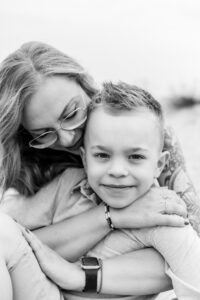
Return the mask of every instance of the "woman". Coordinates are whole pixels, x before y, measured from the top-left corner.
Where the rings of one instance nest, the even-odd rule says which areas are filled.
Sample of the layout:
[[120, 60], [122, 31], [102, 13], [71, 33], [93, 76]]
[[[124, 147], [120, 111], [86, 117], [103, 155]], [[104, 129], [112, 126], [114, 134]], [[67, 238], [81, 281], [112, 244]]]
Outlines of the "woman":
[[[102, 207], [95, 208], [53, 225], [42, 223], [37, 223], [37, 214], [35, 214], [35, 224], [29, 224], [20, 219], [21, 215], [20, 204], [26, 202], [28, 206], [34, 201], [38, 202], [38, 207], [48, 211], [48, 201], [43, 201], [44, 190], [50, 186], [53, 179], [57, 180], [57, 176], [69, 166], [81, 166], [79, 156], [79, 148], [81, 144], [82, 132], [87, 115], [87, 105], [92, 97], [96, 92], [96, 88], [91, 78], [77, 62], [52, 47], [42, 43], [32, 42], [24, 45], [18, 50], [5, 59], [0, 68], [0, 108], [1, 112], [0, 126], [1, 150], [3, 154], [1, 164], [1, 184], [3, 191], [2, 209], [19, 221], [33, 230], [41, 240], [70, 261], [75, 261], [85, 253], [110, 231]], [[154, 189], [141, 200], [146, 204], [146, 211], [140, 208], [140, 204], [136, 203], [130, 208], [119, 211], [112, 209], [110, 213], [115, 227], [120, 228], [130, 227], [134, 228], [161, 225], [184, 226], [184, 218], [173, 215], [173, 213], [184, 217], [186, 212], [180, 200], [171, 193], [164, 197]], [[163, 185], [168, 182], [171, 188], [176, 187], [178, 192], [182, 192], [183, 197], [194, 204], [189, 212], [193, 213], [195, 205], [199, 206], [192, 190], [188, 189], [189, 183], [183, 171], [179, 172], [184, 179], [183, 184], [176, 186], [176, 181], [173, 176], [182, 165], [182, 161], [176, 159], [174, 154], [172, 162], [166, 169], [161, 178]], [[151, 250], [131, 255], [132, 264], [145, 261], [145, 257], [152, 257], [155, 279], [149, 286], [145, 293], [159, 292], [169, 286], [168, 280], [163, 278], [163, 271], [159, 277], [155, 270], [163, 270], [161, 258]], [[176, 144], [171, 146], [172, 137], [167, 133], [166, 144], [171, 152], [177, 153]], [[143, 264], [143, 282], [148, 278], [149, 266]], [[110, 271], [116, 274], [115, 269], [121, 268], [122, 263], [113, 258], [115, 268]], [[133, 280], [139, 277], [137, 269], [128, 276]], [[137, 294], [138, 284], [133, 285], [129, 294]], [[130, 257], [124, 256], [123, 263], [130, 265]], [[198, 215], [192, 219], [197, 220]], [[109, 282], [107, 276], [105, 281]], [[29, 214], [30, 210], [25, 211]], [[151, 265], [151, 259], [148, 260]]]

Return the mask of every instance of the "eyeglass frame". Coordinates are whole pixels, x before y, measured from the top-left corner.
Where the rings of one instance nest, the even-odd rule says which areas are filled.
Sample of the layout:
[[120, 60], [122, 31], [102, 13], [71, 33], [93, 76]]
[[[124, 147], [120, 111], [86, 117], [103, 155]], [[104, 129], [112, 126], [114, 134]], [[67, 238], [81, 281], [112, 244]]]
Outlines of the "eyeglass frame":
[[[84, 98], [81, 91], [81, 97], [85, 106], [86, 107], [78, 107], [67, 115], [67, 117], [66, 117], [60, 121], [60, 123], [59, 128], [45, 132], [35, 138], [31, 140], [30, 140], [28, 144], [30, 148], [40, 149], [44, 149], [55, 144], [58, 139], [58, 132], [59, 130], [70, 131], [74, 130], [80, 127], [80, 126], [86, 122], [87, 118], [87, 113], [83, 120], [81, 120], [77, 125], [76, 123], [75, 127], [71, 126], [71, 128], [64, 128], [62, 127], [62, 123], [72, 114], [77, 111], [82, 110], [84, 110], [83, 111], [87, 109], [86, 101], [84, 101]], [[45, 144], [46, 143], [40, 143], [36, 146], [31, 145], [32, 142], [39, 139], [41, 137], [50, 133], [57, 134], [55, 135], [56, 139], [55, 140]]]

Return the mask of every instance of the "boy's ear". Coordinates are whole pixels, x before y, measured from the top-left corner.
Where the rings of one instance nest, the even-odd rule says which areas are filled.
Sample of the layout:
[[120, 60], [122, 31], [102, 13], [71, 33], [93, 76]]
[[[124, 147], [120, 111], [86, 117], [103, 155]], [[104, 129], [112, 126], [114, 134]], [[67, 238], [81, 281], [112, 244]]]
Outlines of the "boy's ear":
[[158, 178], [162, 172], [168, 160], [169, 160], [170, 154], [168, 151], [163, 151], [165, 152], [161, 152], [160, 157], [159, 159], [158, 159], [156, 172], [155, 177]]
[[82, 160], [84, 168], [86, 169], [87, 166], [86, 161], [86, 155], [84, 147], [80, 147], [80, 153]]

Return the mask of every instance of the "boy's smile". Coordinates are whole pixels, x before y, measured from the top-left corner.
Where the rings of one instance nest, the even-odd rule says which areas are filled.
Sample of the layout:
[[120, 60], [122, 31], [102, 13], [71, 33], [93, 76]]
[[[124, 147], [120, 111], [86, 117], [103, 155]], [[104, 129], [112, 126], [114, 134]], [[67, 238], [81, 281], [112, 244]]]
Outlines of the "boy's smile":
[[83, 150], [83, 160], [88, 177], [89, 184], [98, 196], [111, 207], [121, 208], [129, 205], [149, 190], [153, 183], [155, 178], [159, 176], [163, 163], [160, 162], [160, 135], [158, 122], [155, 115], [148, 110], [144, 108], [137, 109], [137, 111], [125, 111], [114, 115], [102, 108], [99, 108], [92, 112], [89, 118], [85, 134], [85, 150]]
[[[99, 187], [100, 185], [102, 192], [104, 189], [104, 193], [107, 194], [108, 197], [116, 197], [114, 198], [126, 197], [126, 193], [127, 195], [128, 196], [131, 191], [133, 193], [134, 188], [136, 188], [136, 186], [132, 185], [127, 185], [107, 184], [100, 184]], [[104, 198], [104, 202], [108, 204], [107, 200], [105, 200], [109, 198]]]

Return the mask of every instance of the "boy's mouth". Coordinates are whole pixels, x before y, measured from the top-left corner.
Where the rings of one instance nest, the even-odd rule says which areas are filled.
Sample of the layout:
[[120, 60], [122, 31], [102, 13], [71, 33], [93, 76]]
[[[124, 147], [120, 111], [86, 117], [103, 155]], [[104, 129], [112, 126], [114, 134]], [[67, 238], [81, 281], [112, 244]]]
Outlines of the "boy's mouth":
[[116, 190], [120, 189], [123, 190], [133, 188], [137, 186], [133, 185], [122, 185], [108, 184], [110, 185], [106, 184], [102, 184], [103, 187], [110, 189], [118, 189]]

